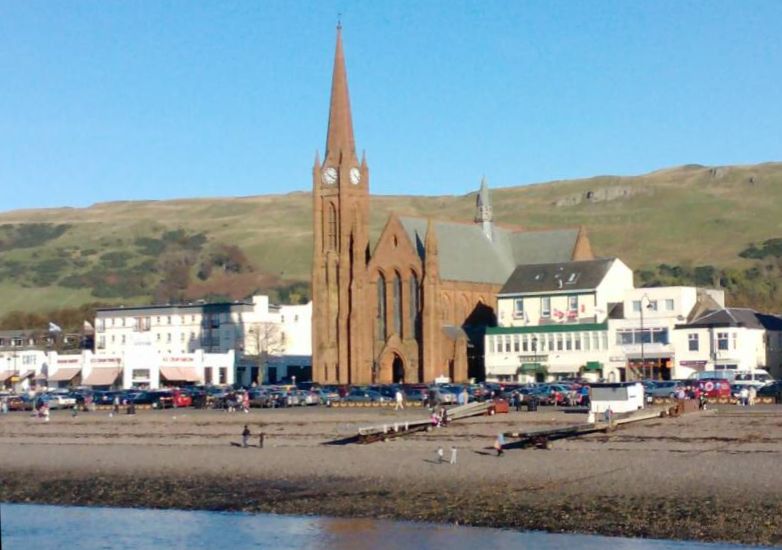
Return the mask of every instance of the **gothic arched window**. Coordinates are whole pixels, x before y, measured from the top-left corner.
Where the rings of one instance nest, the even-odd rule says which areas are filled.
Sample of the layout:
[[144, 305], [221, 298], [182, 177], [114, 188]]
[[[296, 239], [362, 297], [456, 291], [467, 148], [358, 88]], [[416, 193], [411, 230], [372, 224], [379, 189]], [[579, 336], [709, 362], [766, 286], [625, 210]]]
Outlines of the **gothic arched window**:
[[419, 286], [416, 273], [413, 271], [410, 278], [409, 285], [409, 302], [410, 320], [409, 325], [412, 329], [411, 331], [414, 338], [418, 338], [419, 334], [418, 322], [419, 316]]
[[329, 202], [327, 232], [327, 245], [329, 250], [336, 250], [337, 246], [337, 215], [334, 203]]
[[385, 277], [380, 273], [376, 283], [377, 289], [377, 316], [376, 320], [377, 338], [379, 340], [386, 340], [386, 292]]
[[393, 304], [393, 318], [394, 330], [401, 338], [402, 334], [402, 306], [401, 302], [402, 296], [402, 282], [399, 273], [395, 273], [394, 277], [392, 290]]

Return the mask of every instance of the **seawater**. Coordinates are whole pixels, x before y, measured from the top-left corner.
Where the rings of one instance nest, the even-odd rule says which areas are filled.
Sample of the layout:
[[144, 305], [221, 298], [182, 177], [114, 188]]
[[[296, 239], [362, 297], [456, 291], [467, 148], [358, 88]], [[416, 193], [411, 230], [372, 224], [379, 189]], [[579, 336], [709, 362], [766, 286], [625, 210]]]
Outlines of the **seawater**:
[[681, 549], [725, 550], [749, 547], [734, 545], [514, 531], [507, 530], [366, 519], [350, 519], [223, 512], [166, 510], [13, 504], [0, 504], [0, 532], [3, 550], [77, 548], [81, 550], [106, 549], [190, 549], [240, 548], [279, 549], [435, 549], [464, 550], [478, 548], [526, 548], [540, 550], [568, 549], [654, 550]]

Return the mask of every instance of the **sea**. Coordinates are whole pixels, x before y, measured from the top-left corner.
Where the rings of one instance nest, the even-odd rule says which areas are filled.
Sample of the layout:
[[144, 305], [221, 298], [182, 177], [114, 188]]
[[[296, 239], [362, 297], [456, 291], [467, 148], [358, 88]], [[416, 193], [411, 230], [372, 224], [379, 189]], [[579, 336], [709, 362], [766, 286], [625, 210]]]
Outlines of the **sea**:
[[116, 549], [213, 549], [217, 548], [296, 549], [446, 549], [455, 550], [505, 548], [547, 550], [562, 549], [661, 550], [688, 549], [721, 550], [744, 548], [759, 548], [740, 545], [545, 533], [396, 521], [221, 512], [15, 504], [0, 504], [0, 533], [2, 550], [77, 548], [81, 550]]

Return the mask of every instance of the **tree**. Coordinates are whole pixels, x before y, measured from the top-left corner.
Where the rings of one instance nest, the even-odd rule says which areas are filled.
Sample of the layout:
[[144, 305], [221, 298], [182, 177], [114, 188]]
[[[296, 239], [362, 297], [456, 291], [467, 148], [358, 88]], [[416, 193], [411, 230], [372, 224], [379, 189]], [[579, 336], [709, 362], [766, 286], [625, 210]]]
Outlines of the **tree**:
[[279, 323], [271, 322], [266, 322], [252, 323], [247, 332], [247, 339], [245, 343], [245, 355], [255, 358], [259, 369], [259, 374], [258, 378], [261, 383], [266, 379], [266, 374], [269, 358], [276, 354], [282, 353], [285, 349], [285, 336]]

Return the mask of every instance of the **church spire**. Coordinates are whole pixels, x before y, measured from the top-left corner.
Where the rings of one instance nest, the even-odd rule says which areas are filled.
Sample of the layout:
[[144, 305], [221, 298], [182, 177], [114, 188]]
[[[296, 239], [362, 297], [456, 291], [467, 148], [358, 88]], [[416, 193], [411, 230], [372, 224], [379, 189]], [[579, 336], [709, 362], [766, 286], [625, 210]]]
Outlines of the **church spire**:
[[493, 240], [493, 214], [488, 185], [485, 177], [482, 177], [481, 184], [476, 200], [476, 212], [474, 222], [483, 224], [483, 231], [489, 240]]
[[347, 78], [342, 41], [342, 26], [338, 23], [337, 30], [336, 49], [333, 69], [330, 108], [325, 159], [338, 162], [341, 157], [348, 157], [355, 156], [355, 148]]

